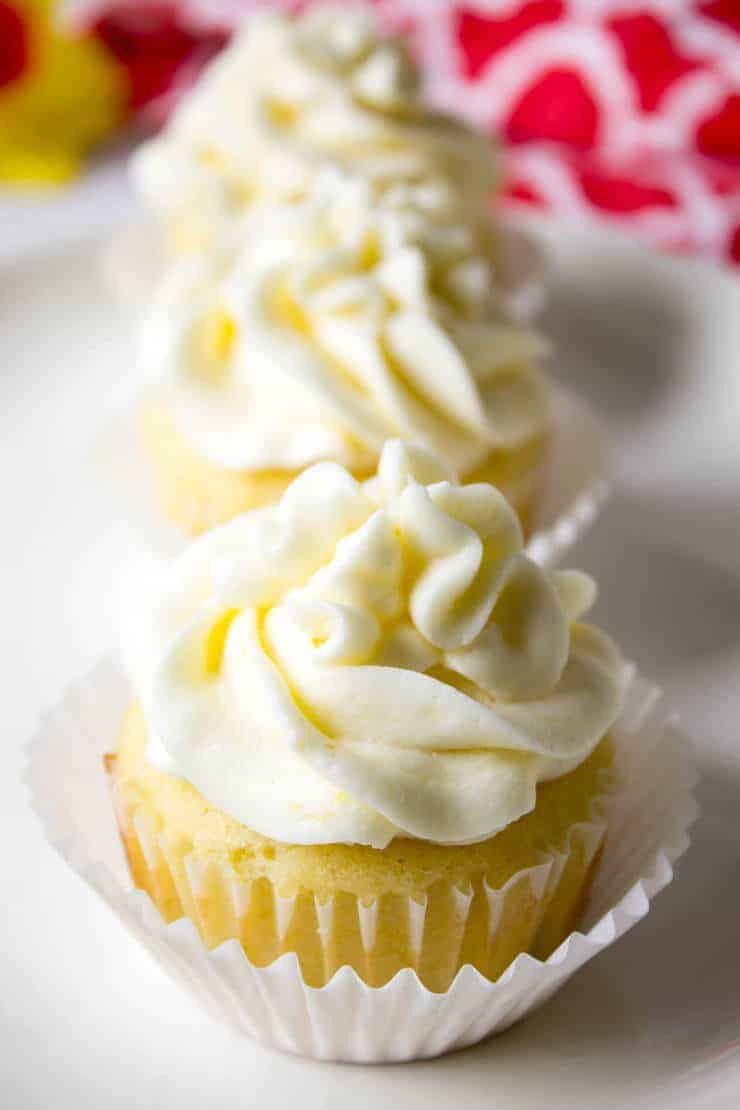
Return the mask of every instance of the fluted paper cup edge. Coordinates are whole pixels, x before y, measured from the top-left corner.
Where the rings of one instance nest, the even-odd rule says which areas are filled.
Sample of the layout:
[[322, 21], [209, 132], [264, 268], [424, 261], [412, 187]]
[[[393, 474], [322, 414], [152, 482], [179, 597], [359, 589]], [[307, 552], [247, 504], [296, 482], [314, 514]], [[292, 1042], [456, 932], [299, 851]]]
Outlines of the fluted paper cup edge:
[[[625, 780], [608, 801], [610, 827], [636, 828], [632, 857], [615, 865], [609, 854], [620, 851], [625, 838], [616, 835], [609, 840], [584, 918], [582, 930], [574, 931], [544, 962], [527, 954], [519, 955], [496, 982], [490, 982], [469, 964], [460, 970], [449, 990], [440, 995], [427, 990], [411, 968], [401, 971], [383, 987], [368, 987], [349, 966], [339, 969], [324, 988], [306, 986], [294, 953], [285, 954], [266, 967], [251, 965], [237, 941], [231, 939], [209, 952], [188, 918], [166, 925], [146, 894], [126, 886], [125, 865], [100, 759], [100, 781], [80, 799], [100, 807], [101, 840], [98, 860], [92, 856], [65, 814], [53, 760], [78, 760], [85, 750], [112, 751], [129, 693], [120, 668], [104, 659], [84, 680], [72, 685], [44, 719], [30, 745], [26, 779], [33, 807], [52, 846], [104, 900], [175, 978], [188, 988], [211, 1013], [271, 1047], [317, 1058], [361, 1062], [398, 1061], [431, 1057], [466, 1046], [508, 1027], [550, 997], [577, 969], [625, 933], [649, 911], [651, 901], [672, 879], [674, 865], [689, 846], [689, 830], [699, 811], [693, 794], [697, 778], [688, 740], [678, 729], [659, 689], [632, 672], [623, 713], [614, 731]], [[73, 736], [86, 737], [75, 752], [69, 749]]]

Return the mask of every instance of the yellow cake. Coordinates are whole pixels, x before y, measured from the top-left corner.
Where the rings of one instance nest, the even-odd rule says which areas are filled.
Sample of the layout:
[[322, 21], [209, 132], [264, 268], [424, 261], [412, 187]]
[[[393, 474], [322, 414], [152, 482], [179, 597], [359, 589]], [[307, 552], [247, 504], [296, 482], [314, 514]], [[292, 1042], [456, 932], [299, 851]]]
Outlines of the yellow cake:
[[521, 525], [503, 496], [490, 484], [458, 484], [439, 460], [424, 450], [391, 440], [383, 450], [377, 474], [361, 483], [336, 463], [315, 464], [293, 481], [277, 503], [244, 514], [192, 543], [143, 600], [127, 636], [127, 665], [137, 700], [124, 722], [118, 750], [109, 760], [117, 814], [135, 883], [149, 894], [167, 921], [189, 916], [209, 948], [236, 937], [253, 963], [264, 966], [285, 952], [296, 952], [306, 983], [320, 987], [344, 964], [370, 985], [381, 985], [402, 968], [412, 968], [430, 990], [445, 991], [463, 963], [495, 979], [520, 951], [546, 957], [577, 924], [606, 833], [600, 804], [611, 786], [613, 747], [608, 733], [620, 709], [622, 665], [614, 644], [580, 617], [594, 599], [592, 580], [576, 571], [545, 571], [523, 554]]
[[[520, 951], [546, 958], [578, 923], [604, 843], [598, 803], [609, 787], [612, 746], [607, 737], [574, 772], [538, 787], [537, 808], [484, 842], [468, 846], [444, 846], [399, 837], [381, 851], [364, 845], [288, 845], [260, 835], [209, 804], [189, 783], [159, 771], [145, 761], [146, 725], [139, 705], [127, 713], [116, 756], [109, 762], [118, 821], [134, 882], [147, 892], [167, 922], [188, 915], [209, 948], [236, 937], [251, 962], [261, 967], [286, 952], [296, 952], [307, 984], [322, 987], [339, 967], [348, 964], [371, 986], [381, 986], [403, 967], [413, 967], [430, 990], [445, 991], [459, 968], [469, 962], [488, 978], [496, 979]], [[375, 913], [373, 943], [364, 946], [359, 908]], [[487, 892], [505, 889], [500, 915], [494, 924]], [[424, 911], [424, 925], [417, 939], [410, 904]], [[331, 927], [322, 935], [322, 906], [332, 906]], [[280, 901], [291, 906], [290, 921], [280, 929]]]
[[[297, 474], [290, 470], [228, 470], [197, 454], [176, 424], [168, 407], [155, 400], [147, 400], [140, 408], [140, 436], [142, 447], [149, 462], [157, 501], [168, 518], [178, 523], [188, 535], [196, 536], [248, 510], [277, 500]], [[531, 534], [547, 460], [547, 436], [540, 436], [516, 449], [494, 452], [469, 476], [467, 480], [490, 482], [502, 491], [519, 516], [526, 536]], [[366, 472], [353, 470], [359, 480], [369, 476]]]

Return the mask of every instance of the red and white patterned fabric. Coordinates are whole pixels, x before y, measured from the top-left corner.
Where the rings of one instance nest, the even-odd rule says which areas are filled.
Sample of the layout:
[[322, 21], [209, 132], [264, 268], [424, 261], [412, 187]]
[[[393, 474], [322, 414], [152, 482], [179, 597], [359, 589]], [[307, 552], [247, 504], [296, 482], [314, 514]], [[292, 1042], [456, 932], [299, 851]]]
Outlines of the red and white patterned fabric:
[[[656, 245], [740, 263], [740, 0], [376, 0], [375, 7], [384, 26], [407, 34], [426, 76], [433, 101], [502, 136], [507, 147], [507, 202], [541, 207], [571, 221], [608, 220]], [[142, 83], [149, 71], [161, 75], [162, 27], [149, 26], [148, 54], [145, 34], [139, 37], [142, 54], [137, 60], [136, 35], [120, 36], [128, 18], [141, 21], [143, 7], [169, 26], [180, 46], [192, 39], [193, 50], [182, 50], [182, 65], [172, 67], [165, 94], [192, 81], [199, 44], [209, 51], [246, 11], [260, 5], [253, 0], [182, 0], [178, 3], [102, 4], [101, 28], [108, 43], [122, 37]], [[304, 3], [280, 3], [286, 8], [307, 7]]]
[[435, 21], [418, 20], [415, 34], [435, 99], [501, 134], [508, 143], [509, 197], [576, 220], [609, 219], [659, 245], [740, 261], [740, 1], [728, 0], [688, 3], [683, 0], [524, 0], [481, 0], [464, 3], [449, 1], [435, 6]]

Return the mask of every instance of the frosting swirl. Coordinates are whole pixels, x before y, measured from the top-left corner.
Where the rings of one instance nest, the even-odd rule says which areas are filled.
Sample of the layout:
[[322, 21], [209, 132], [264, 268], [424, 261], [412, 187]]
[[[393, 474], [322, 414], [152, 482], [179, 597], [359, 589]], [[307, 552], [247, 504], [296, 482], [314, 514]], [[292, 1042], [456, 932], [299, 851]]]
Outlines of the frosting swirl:
[[469, 224], [448, 220], [445, 190], [428, 190], [422, 197], [399, 184], [378, 204], [367, 182], [328, 171], [319, 177], [308, 198], [299, 203], [255, 206], [245, 220], [238, 243], [175, 261], [159, 288], [143, 326], [140, 352], [143, 369], [161, 386], [183, 433], [202, 456], [229, 469], [297, 469], [321, 459], [333, 459], [362, 474], [374, 470], [384, 441], [397, 435], [428, 446], [465, 475], [483, 462], [492, 450], [513, 448], [541, 434], [547, 422], [547, 386], [532, 360], [544, 350], [541, 339], [508, 318], [498, 302], [490, 257]]
[[577, 620], [594, 599], [594, 582], [578, 572], [546, 572], [524, 556], [519, 521], [497, 490], [485, 484], [461, 486], [428, 452], [392, 441], [384, 448], [377, 476], [361, 484], [335, 463], [319, 463], [298, 477], [275, 506], [249, 512], [196, 541], [172, 566], [130, 641], [130, 670], [153, 736], [147, 758], [162, 769], [186, 778], [212, 803], [264, 835], [289, 843], [361, 843], [383, 848], [397, 835], [453, 844], [483, 840], [535, 807], [537, 782], [566, 773], [588, 756], [619, 712], [622, 667], [616, 648], [602, 632]]
[[489, 140], [463, 124], [429, 110], [421, 99], [418, 74], [402, 43], [380, 38], [371, 12], [320, 6], [294, 19], [275, 12], [254, 15], [179, 106], [164, 134], [141, 147], [132, 161], [134, 177], [140, 191], [154, 207], [186, 224], [194, 245], [201, 246], [222, 236], [255, 200], [301, 198], [309, 188], [317, 169], [329, 162], [365, 177], [379, 193], [399, 182], [427, 186], [445, 182], [453, 185], [464, 203], [481, 210], [496, 180], [495, 155]]

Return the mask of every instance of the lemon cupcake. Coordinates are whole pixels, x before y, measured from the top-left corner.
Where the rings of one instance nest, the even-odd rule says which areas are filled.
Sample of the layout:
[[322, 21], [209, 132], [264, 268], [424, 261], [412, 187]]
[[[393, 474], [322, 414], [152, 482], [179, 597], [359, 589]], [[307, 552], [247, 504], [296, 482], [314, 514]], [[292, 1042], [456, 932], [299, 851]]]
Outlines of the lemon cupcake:
[[143, 442], [165, 512], [194, 534], [278, 497], [301, 469], [323, 459], [339, 462], [360, 479], [374, 473], [384, 441], [399, 436], [426, 446], [467, 479], [493, 481], [510, 500], [526, 526], [546, 474], [550, 387], [537, 362], [545, 347], [537, 334], [512, 320], [501, 307], [490, 261], [470, 225], [452, 218], [446, 194], [428, 193], [423, 201], [400, 186], [378, 204], [366, 181], [326, 171], [301, 203], [254, 206], [234, 243], [175, 262], [155, 295], [141, 330], [141, 371], [152, 384], [142, 410]]
[[131, 164], [137, 190], [161, 219], [170, 248], [176, 252], [208, 248], [229, 237], [253, 204], [272, 200], [294, 201], [306, 196], [317, 173], [329, 163], [364, 177], [379, 195], [401, 183], [423, 189], [449, 185], [481, 219], [497, 179], [497, 156], [489, 139], [464, 124], [429, 110], [420, 93], [419, 75], [402, 42], [380, 37], [372, 11], [335, 5], [315, 7], [296, 18], [276, 12], [254, 14], [182, 102], [162, 134], [139, 149]]
[[605, 830], [598, 820], [599, 801], [610, 787], [612, 753], [609, 730], [620, 710], [623, 665], [611, 640], [579, 618], [593, 600], [594, 585], [584, 574], [543, 570], [523, 555], [521, 527], [506, 500], [487, 483], [461, 485], [433, 455], [393, 440], [383, 450], [377, 475], [361, 483], [335, 463], [319, 463], [300, 474], [276, 505], [254, 510], [197, 540], [171, 566], [127, 638], [129, 669], [136, 694], [110, 765], [117, 816], [135, 883], [149, 894], [166, 920], [190, 917], [208, 948], [235, 937], [254, 966], [265, 966], [287, 951], [296, 953], [305, 982], [318, 988], [346, 964], [368, 985], [380, 986], [407, 967], [432, 991], [445, 991], [464, 963], [495, 980], [520, 951], [546, 957], [575, 926], [598, 861]]

